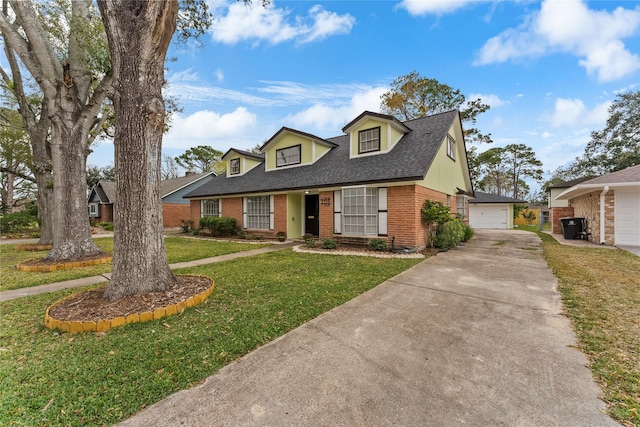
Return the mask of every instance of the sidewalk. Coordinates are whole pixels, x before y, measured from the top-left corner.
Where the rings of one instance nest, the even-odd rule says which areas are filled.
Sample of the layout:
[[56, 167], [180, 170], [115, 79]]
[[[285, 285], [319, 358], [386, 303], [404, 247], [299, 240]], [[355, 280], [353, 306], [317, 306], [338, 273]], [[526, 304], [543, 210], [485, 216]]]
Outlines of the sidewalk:
[[626, 246], [628, 245], [617, 246], [601, 245], [591, 241], [579, 240], [566, 239], [560, 234], [554, 234], [549, 231], [545, 231], [545, 233], [550, 235], [556, 239], [560, 244], [579, 247], [589, 247], [605, 249], [618, 249], [626, 251], [631, 253], [637, 256], [640, 256], [640, 246]]
[[[111, 274], [106, 273], [102, 275], [71, 280], [26, 288], [0, 292], [0, 302], [11, 300], [23, 297], [29, 296], [71, 288], [82, 287], [106, 282], [110, 280]], [[274, 244], [270, 246], [262, 248], [222, 255], [214, 257], [170, 264], [171, 269], [177, 269], [197, 266], [226, 261], [239, 258], [248, 257], [264, 253], [286, 249], [299, 244], [299, 242], [288, 242], [283, 244]]]

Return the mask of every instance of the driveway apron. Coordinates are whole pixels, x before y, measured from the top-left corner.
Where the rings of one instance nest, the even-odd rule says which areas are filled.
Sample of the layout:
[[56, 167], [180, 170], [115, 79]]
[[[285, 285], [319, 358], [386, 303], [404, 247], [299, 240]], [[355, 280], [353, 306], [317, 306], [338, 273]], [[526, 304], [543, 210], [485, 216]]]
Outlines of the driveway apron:
[[555, 280], [542, 257], [540, 242], [536, 234], [518, 231], [478, 230], [475, 238], [465, 245], [428, 259], [349, 302], [305, 324], [226, 367], [199, 386], [172, 395], [120, 424], [124, 426], [156, 425], [225, 426], [245, 425], [266, 426], [357, 426], [416, 425], [604, 426], [617, 424], [604, 413], [605, 405], [587, 367], [587, 358], [574, 347], [577, 341], [563, 312]]

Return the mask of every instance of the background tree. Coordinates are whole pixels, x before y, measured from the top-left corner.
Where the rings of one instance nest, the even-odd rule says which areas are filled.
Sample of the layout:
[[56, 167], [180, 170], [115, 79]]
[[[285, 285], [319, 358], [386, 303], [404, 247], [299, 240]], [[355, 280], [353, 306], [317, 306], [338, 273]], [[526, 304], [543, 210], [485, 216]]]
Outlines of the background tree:
[[1, 203], [0, 210], [4, 213], [13, 213], [16, 203], [21, 199], [33, 197], [35, 180], [32, 173], [32, 158], [27, 134], [23, 124], [22, 118], [17, 111], [8, 109], [0, 108], [0, 199]]
[[504, 149], [503, 156], [503, 160], [506, 164], [511, 181], [513, 198], [523, 198], [527, 196], [529, 188], [523, 183], [524, 178], [529, 178], [539, 182], [542, 180], [543, 171], [541, 162], [535, 157], [535, 153], [532, 148], [522, 144], [509, 144]]
[[164, 156], [162, 161], [161, 172], [161, 180], [173, 179], [179, 177], [179, 167], [176, 161], [173, 157], [169, 156]]
[[591, 138], [586, 147], [583, 155], [567, 165], [558, 168], [552, 174], [552, 179], [562, 182], [584, 177], [594, 177], [621, 170], [634, 165], [640, 164], [640, 90], [618, 94], [609, 109], [609, 115], [605, 129], [591, 132]]
[[521, 199], [526, 199], [529, 195], [530, 188], [524, 179], [529, 178], [539, 182], [542, 178], [542, 164], [536, 157], [532, 149], [524, 144], [511, 144], [504, 147], [496, 147], [488, 150], [478, 155], [479, 174], [480, 178], [477, 182], [479, 189], [493, 194]]
[[[111, 75], [102, 24], [91, 0], [39, 2], [20, 0], [3, 1], [0, 23], [11, 75], [2, 69], [3, 79], [15, 96], [31, 139], [36, 170], [48, 171], [47, 181], [38, 183], [39, 188], [53, 186], [53, 200], [46, 202], [52, 214], [53, 248], [45, 259], [57, 261], [79, 258], [101, 252], [92, 239], [86, 215], [86, 205], [79, 202], [86, 199], [86, 159], [91, 141], [96, 137], [107, 117], [101, 111], [111, 87]], [[19, 64], [16, 55], [37, 84], [42, 102], [36, 112], [29, 107]]]
[[188, 149], [186, 152], [179, 156], [175, 157], [177, 164], [186, 169], [199, 173], [210, 171], [214, 171], [217, 174], [224, 172], [225, 167], [221, 159], [223, 153], [209, 146], [202, 145]]
[[115, 181], [115, 169], [113, 165], [101, 167], [91, 165], [87, 167], [86, 179], [87, 183], [87, 188], [90, 189], [94, 186], [101, 180], [111, 181]]
[[464, 95], [458, 89], [454, 89], [450, 86], [439, 81], [421, 76], [416, 70], [408, 74], [397, 78], [391, 84], [391, 89], [381, 96], [381, 111], [386, 114], [390, 114], [403, 120], [410, 120], [429, 115], [436, 114], [455, 109], [459, 109], [464, 128], [465, 136], [469, 142], [481, 142], [488, 143], [492, 142], [490, 134], [484, 135], [475, 127], [476, 121], [478, 115], [489, 110], [490, 106], [482, 103], [481, 99], [467, 101]]

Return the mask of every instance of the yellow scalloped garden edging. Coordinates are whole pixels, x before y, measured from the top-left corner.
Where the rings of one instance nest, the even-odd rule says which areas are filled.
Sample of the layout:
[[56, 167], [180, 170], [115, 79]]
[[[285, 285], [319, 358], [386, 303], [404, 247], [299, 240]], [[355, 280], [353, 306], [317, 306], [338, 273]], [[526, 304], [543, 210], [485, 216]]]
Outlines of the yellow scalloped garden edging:
[[31, 265], [27, 264], [29, 261], [24, 262], [16, 265], [16, 269], [27, 272], [50, 272], [66, 270], [81, 267], [91, 266], [109, 263], [112, 261], [112, 255], [106, 255], [108, 256], [90, 260], [68, 262], [49, 265], [41, 265], [35, 264]]
[[53, 245], [51, 244], [45, 244], [41, 245], [37, 244], [22, 244], [17, 246], [16, 245], [16, 250], [27, 251], [35, 252], [38, 251], [43, 251], [52, 249]]
[[181, 313], [185, 309], [195, 306], [207, 300], [207, 299], [213, 291], [215, 286], [214, 280], [210, 279], [212, 283], [210, 287], [202, 292], [177, 303], [151, 311], [147, 311], [140, 313], [133, 313], [126, 316], [122, 316], [111, 319], [103, 319], [96, 321], [65, 321], [53, 318], [48, 313], [53, 307], [78, 294], [76, 293], [56, 302], [47, 308], [45, 315], [44, 322], [45, 326], [50, 329], [58, 329], [64, 332], [106, 332], [116, 327], [131, 323], [141, 323], [159, 319]]

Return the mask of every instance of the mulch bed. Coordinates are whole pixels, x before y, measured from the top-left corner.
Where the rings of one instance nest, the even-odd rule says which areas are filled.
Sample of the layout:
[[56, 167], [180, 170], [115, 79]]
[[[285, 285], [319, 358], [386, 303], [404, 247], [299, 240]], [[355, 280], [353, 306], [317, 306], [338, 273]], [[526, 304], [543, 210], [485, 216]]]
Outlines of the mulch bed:
[[53, 245], [49, 244], [39, 245], [41, 244], [23, 244], [16, 246], [16, 250], [29, 251], [43, 251], [52, 249]]
[[167, 290], [137, 295], [127, 296], [112, 302], [104, 298], [105, 287], [86, 291], [72, 296], [51, 307], [49, 315], [56, 319], [66, 321], [98, 321], [102, 319], [110, 319], [127, 316], [136, 313], [141, 313], [176, 304], [205, 291], [211, 287], [212, 280], [208, 277], [183, 275], [185, 276], [177, 276], [178, 281]]
[[99, 260], [112, 257], [111, 253], [101, 253], [71, 260], [63, 261], [53, 261], [47, 260], [43, 258], [28, 260], [21, 263], [21, 265], [38, 266], [54, 266], [69, 263], [79, 262], [81, 263], [89, 261]]

